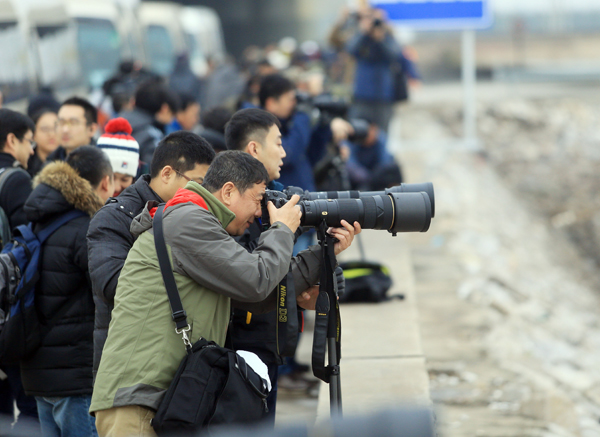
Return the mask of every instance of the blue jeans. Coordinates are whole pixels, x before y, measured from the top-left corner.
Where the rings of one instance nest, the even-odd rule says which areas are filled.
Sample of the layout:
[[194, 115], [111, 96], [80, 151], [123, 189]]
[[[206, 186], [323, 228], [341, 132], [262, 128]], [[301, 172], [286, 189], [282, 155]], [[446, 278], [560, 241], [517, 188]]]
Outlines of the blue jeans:
[[89, 410], [91, 399], [91, 395], [79, 395], [81, 396], [58, 397], [36, 397], [37, 406], [43, 437], [98, 437], [95, 422], [95, 418], [89, 414]]

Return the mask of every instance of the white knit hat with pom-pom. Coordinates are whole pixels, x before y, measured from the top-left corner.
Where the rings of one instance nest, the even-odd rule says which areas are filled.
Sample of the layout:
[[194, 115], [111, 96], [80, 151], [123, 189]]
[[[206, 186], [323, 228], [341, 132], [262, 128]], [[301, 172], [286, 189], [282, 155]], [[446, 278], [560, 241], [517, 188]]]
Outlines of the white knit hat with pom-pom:
[[109, 121], [105, 127], [105, 133], [101, 135], [97, 142], [97, 147], [101, 148], [108, 156], [112, 166], [113, 172], [128, 175], [135, 177], [137, 175], [139, 164], [139, 144], [131, 135], [132, 129], [130, 124], [125, 118], [116, 118]]

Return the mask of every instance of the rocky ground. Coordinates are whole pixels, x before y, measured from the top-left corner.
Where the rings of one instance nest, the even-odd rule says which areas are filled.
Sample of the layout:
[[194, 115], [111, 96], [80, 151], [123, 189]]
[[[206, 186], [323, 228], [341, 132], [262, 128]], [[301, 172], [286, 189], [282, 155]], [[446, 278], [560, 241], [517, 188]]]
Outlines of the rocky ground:
[[428, 98], [417, 98], [401, 111], [403, 141], [399, 151], [409, 183], [429, 180], [435, 183], [437, 216], [426, 240], [415, 237], [413, 250], [423, 345], [428, 363], [432, 400], [440, 407], [439, 422], [443, 436], [600, 436], [600, 321], [599, 264], [600, 200], [595, 194], [600, 184], [600, 99], [593, 100], [598, 87], [570, 92], [513, 93], [508, 85], [505, 92], [484, 93], [479, 102], [479, 132], [481, 151], [464, 151], [453, 141], [444, 140], [460, 135], [460, 102], [440, 101], [432, 91]]

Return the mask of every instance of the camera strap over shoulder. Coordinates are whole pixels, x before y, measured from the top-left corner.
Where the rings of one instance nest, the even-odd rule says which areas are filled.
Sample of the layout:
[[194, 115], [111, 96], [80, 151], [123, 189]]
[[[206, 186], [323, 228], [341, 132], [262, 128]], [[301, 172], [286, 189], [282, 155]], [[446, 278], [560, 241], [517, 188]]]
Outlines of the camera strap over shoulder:
[[187, 352], [191, 353], [192, 345], [187, 334], [191, 328], [187, 321], [187, 315], [183, 307], [175, 279], [173, 273], [171, 262], [169, 258], [163, 230], [163, 215], [165, 204], [160, 204], [157, 208], [153, 221], [154, 238], [159, 264], [172, 312], [172, 318], [176, 325], [176, 333], [181, 335]]
[[286, 357], [293, 356], [297, 347], [298, 339], [298, 315], [294, 282], [292, 274], [291, 265], [288, 273], [277, 286], [277, 322], [276, 326], [277, 334], [277, 352], [279, 356]]
[[[336, 262], [334, 250], [334, 238], [327, 233], [327, 225], [323, 222], [318, 229], [318, 236], [322, 243], [322, 261], [320, 285], [315, 311], [315, 323], [312, 356], [312, 364], [314, 376], [329, 384], [332, 375], [339, 374], [339, 364], [341, 356], [341, 320], [337, 292], [337, 282], [334, 271]], [[329, 340], [335, 343], [336, 355], [334, 364], [325, 365], [325, 357]]]

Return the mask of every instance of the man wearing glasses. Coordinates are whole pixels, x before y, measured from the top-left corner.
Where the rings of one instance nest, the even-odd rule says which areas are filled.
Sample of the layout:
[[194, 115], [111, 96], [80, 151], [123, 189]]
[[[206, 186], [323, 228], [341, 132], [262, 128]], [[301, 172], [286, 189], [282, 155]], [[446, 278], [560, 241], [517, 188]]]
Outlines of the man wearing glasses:
[[151, 163], [150, 174], [143, 175], [132, 185], [123, 190], [118, 197], [110, 199], [105, 206], [98, 211], [91, 221], [87, 236], [88, 240], [88, 255], [89, 269], [96, 308], [94, 338], [94, 375], [98, 368], [103, 347], [107, 337], [118, 279], [128, 253], [135, 240], [129, 229], [134, 217], [141, 212], [148, 201], [167, 202], [173, 197], [178, 189], [184, 187], [190, 180], [202, 184], [204, 176], [215, 156], [215, 152], [208, 142], [196, 134], [185, 131], [178, 131], [167, 136], [158, 144]]
[[48, 161], [60, 160], [64, 161], [71, 152], [79, 147], [86, 145], [91, 145], [94, 137], [98, 129], [97, 118], [97, 109], [88, 101], [79, 97], [72, 97], [63, 102], [58, 112], [58, 130], [60, 146], [53, 153], [48, 156]]

